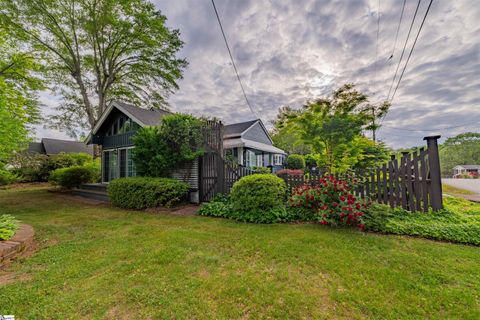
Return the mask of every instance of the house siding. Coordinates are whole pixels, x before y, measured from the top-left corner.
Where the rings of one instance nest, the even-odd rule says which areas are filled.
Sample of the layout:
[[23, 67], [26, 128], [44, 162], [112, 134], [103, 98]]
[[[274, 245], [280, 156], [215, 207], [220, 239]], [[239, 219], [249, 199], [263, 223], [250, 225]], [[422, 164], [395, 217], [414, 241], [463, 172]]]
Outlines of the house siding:
[[243, 138], [251, 140], [256, 141], [270, 145], [272, 145], [272, 143], [268, 136], [263, 129], [260, 124], [261, 123], [257, 123], [247, 130], [242, 136]]

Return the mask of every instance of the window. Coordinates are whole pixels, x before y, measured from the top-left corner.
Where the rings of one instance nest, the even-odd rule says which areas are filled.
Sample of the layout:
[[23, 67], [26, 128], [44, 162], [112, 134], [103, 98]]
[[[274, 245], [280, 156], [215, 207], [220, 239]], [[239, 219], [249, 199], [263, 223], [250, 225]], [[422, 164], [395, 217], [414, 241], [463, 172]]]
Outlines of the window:
[[246, 163], [246, 167], [253, 167], [257, 166], [257, 158], [254, 152], [250, 150], [246, 150], [246, 155], [245, 159]]
[[282, 155], [278, 154], [274, 154], [273, 156], [274, 160], [273, 161], [273, 165], [281, 165], [283, 164], [282, 157], [283, 159]]
[[127, 175], [128, 177], [132, 177], [136, 176], [136, 167], [134, 162], [132, 153], [133, 149], [127, 149]]

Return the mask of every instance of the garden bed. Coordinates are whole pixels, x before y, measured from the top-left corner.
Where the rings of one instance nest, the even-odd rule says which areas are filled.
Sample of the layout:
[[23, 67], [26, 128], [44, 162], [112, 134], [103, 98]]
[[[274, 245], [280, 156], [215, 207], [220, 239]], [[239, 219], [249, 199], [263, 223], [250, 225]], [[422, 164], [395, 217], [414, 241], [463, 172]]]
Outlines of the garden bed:
[[9, 261], [21, 255], [28, 250], [33, 243], [34, 235], [34, 230], [32, 226], [25, 224], [21, 224], [19, 228], [11, 239], [5, 240], [0, 241], [0, 268], [4, 265]]

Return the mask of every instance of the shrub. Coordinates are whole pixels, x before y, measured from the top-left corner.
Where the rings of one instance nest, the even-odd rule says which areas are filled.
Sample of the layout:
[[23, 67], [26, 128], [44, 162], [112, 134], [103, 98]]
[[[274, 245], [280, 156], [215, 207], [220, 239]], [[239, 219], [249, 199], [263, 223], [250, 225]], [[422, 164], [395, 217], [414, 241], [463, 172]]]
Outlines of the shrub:
[[76, 166], [65, 168], [57, 169], [53, 171], [50, 175], [49, 181], [56, 185], [58, 185], [68, 189], [78, 187], [82, 184], [97, 181], [100, 174], [99, 172], [99, 168], [91, 165], [92, 166]]
[[285, 182], [280, 178], [274, 175], [268, 174], [256, 174], [243, 177], [234, 184], [230, 196], [233, 211], [231, 217], [239, 221], [259, 223], [269, 223], [280, 222], [287, 218], [287, 213], [284, 204], [286, 188]]
[[213, 198], [210, 202], [204, 203], [200, 206], [200, 208], [197, 212], [198, 215], [207, 216], [221, 217], [226, 218], [230, 218], [232, 211], [232, 207], [228, 197], [222, 194], [219, 194]]
[[185, 200], [187, 193], [189, 189], [189, 185], [176, 179], [164, 178], [135, 177], [123, 178], [116, 179], [110, 182], [107, 189], [111, 203], [116, 206], [124, 208], [139, 209], [151, 208], [161, 206], [171, 207]]
[[271, 173], [271, 168], [267, 167], [254, 167], [253, 170], [255, 173], [262, 174], [266, 174]]
[[1, 169], [0, 170], [0, 186], [5, 185], [7, 185], [18, 181], [19, 179], [19, 177], [15, 174], [7, 170]]
[[286, 161], [287, 163], [287, 168], [290, 169], [304, 169], [305, 167], [305, 160], [303, 155], [297, 154], [292, 154], [288, 156]]
[[0, 240], [9, 240], [15, 233], [19, 226], [19, 222], [12, 216], [11, 215], [3, 214], [4, 215], [0, 215]]
[[203, 131], [204, 121], [193, 116], [184, 114], [171, 114], [163, 117], [160, 125], [156, 127], [146, 127], [139, 130], [135, 135], [133, 139], [136, 147], [133, 150], [133, 156], [136, 166], [138, 172], [145, 176], [158, 177], [165, 176], [170, 170], [178, 168], [187, 163], [203, 155]]
[[304, 171], [300, 169], [282, 169], [275, 172], [275, 174], [280, 175], [285, 175], [298, 176], [302, 176], [304, 175]]
[[315, 214], [315, 219], [322, 224], [337, 225], [352, 225], [363, 229], [364, 225], [361, 222], [360, 218], [362, 217], [367, 206], [365, 202], [355, 197], [351, 191], [351, 186], [345, 181], [335, 179], [332, 175], [319, 180], [319, 185], [314, 186], [304, 185], [294, 188], [288, 204], [292, 207], [298, 207], [312, 210]]

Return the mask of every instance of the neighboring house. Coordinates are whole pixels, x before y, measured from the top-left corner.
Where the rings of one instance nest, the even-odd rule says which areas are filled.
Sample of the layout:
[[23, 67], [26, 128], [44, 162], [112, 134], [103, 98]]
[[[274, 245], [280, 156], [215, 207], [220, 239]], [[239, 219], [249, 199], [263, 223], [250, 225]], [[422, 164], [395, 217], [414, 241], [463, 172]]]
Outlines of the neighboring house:
[[282, 168], [284, 164], [286, 153], [282, 150], [274, 146], [271, 138], [261, 119], [227, 125], [224, 128], [224, 140], [223, 144], [227, 157], [232, 159], [239, 164], [249, 168], [258, 167], [271, 167], [274, 172]]
[[34, 142], [30, 143], [27, 152], [38, 153], [48, 155], [53, 155], [61, 153], [87, 153], [93, 156], [93, 147], [85, 144], [86, 143], [75, 141], [64, 140], [56, 139], [44, 138], [39, 142]]
[[[167, 111], [142, 109], [126, 103], [116, 101], [111, 103], [102, 115], [87, 139], [87, 144], [97, 144], [102, 146], [102, 182], [107, 183], [115, 178], [135, 176], [136, 172], [131, 150], [134, 146], [132, 138], [137, 130], [142, 127], [158, 125], [164, 115], [171, 114]], [[271, 166], [275, 169], [282, 167], [285, 156], [285, 152], [273, 146], [271, 138], [260, 120], [241, 123], [224, 126], [224, 149], [229, 154], [240, 164], [248, 167], [263, 166]], [[196, 174], [188, 177], [191, 186], [199, 182]]]
[[453, 172], [453, 177], [455, 178], [465, 174], [473, 176], [479, 176], [480, 174], [480, 165], [458, 165], [453, 168], [454, 174]]

